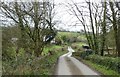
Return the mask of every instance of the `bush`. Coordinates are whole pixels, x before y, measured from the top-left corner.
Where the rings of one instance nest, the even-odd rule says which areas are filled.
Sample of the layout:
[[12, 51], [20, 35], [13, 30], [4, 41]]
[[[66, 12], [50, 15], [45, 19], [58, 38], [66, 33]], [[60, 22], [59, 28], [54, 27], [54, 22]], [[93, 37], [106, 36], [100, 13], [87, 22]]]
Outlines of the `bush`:
[[24, 57], [25, 55], [25, 50], [22, 48], [21, 47], [18, 51], [17, 56], [19, 56]]
[[85, 59], [97, 64], [105, 66], [109, 69], [115, 70], [116, 71], [120, 73], [120, 58], [115, 58], [109, 57], [105, 57], [97, 55], [89, 55], [91, 56], [86, 56]]
[[[83, 52], [78, 51], [80, 52], [73, 52], [73, 56], [77, 56], [82, 58], [83, 59], [88, 56], [94, 53], [93, 52], [92, 50], [87, 50]], [[78, 47], [77, 51], [79, 49]]]
[[[13, 47], [14, 48], [9, 48], [9, 53], [8, 55], [13, 59], [8, 60], [10, 59], [6, 59], [5, 61], [2, 61], [2, 75], [52, 75], [52, 74], [54, 70], [54, 66], [59, 56], [67, 52], [63, 51], [65, 52], [62, 51], [62, 46], [51, 46], [50, 48], [46, 48], [46, 51], [44, 50], [45, 52], [47, 51], [51, 51], [52, 55], [48, 55], [37, 57], [34, 55], [34, 51], [32, 54], [25, 52], [26, 51], [22, 48], [18, 50], [18, 52], [17, 54], [15, 50], [17, 50]], [[67, 47], [63, 47], [63, 50], [67, 49], [65, 48]], [[58, 51], [55, 49], [59, 48], [60, 50]], [[46, 53], [47, 55], [48, 53], [48, 52]]]
[[73, 52], [73, 56], [80, 56], [81, 52]]
[[77, 48], [77, 45], [71, 45], [72, 48], [75, 49]]
[[93, 51], [91, 50], [87, 50], [83, 52], [80, 52], [78, 53], [81, 58], [83, 58], [83, 59], [91, 54], [93, 54]]
[[65, 42], [67, 41], [67, 37], [64, 35], [60, 37], [62, 38], [61, 39]]
[[8, 55], [6, 55], [7, 59], [12, 59], [16, 58], [16, 48], [14, 47], [8, 47], [6, 54]]

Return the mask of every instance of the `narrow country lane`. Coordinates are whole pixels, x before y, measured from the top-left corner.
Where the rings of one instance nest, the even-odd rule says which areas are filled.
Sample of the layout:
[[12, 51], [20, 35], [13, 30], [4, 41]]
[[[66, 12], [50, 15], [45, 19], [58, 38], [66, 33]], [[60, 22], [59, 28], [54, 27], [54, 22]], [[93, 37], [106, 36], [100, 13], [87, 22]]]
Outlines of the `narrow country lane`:
[[88, 75], [94, 75], [94, 77], [100, 77], [98, 73], [94, 71], [84, 64], [73, 57], [70, 56], [72, 56], [72, 52], [76, 52], [70, 47], [68, 47], [68, 50], [69, 52], [61, 56], [60, 57], [58, 61], [58, 63], [55, 75], [72, 75], [70, 76], [75, 75], [83, 75], [84, 77], [88, 77]]

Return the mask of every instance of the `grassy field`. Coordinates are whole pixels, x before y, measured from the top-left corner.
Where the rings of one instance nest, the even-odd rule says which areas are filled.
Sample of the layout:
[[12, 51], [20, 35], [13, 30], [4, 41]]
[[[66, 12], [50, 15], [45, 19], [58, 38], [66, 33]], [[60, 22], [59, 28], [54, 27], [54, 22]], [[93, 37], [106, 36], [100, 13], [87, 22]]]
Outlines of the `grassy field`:
[[73, 37], [77, 37], [81, 39], [85, 39], [85, 35], [75, 32], [58, 32], [57, 36], [62, 37], [60, 36], [65, 36], [70, 38]]
[[[67, 46], [68, 45], [72, 47], [75, 51], [82, 51], [82, 45], [86, 45], [86, 39], [85, 35], [80, 33], [74, 32], [58, 32], [57, 37], [59, 37], [63, 40], [65, 45], [65, 42]], [[66, 39], [62, 39], [63, 36], [64, 38], [64, 35]], [[67, 41], [69, 40], [71, 40], [73, 42]], [[64, 40], [68, 40], [66, 41], [64, 41]], [[73, 41], [73, 40], [74, 40], [75, 41]]]
[[55, 45], [51, 45], [53, 46], [50, 45], [48, 46], [46, 46], [43, 51], [42, 55], [46, 55], [50, 52], [48, 51], [56, 52], [60, 50], [63, 46]]
[[79, 33], [73, 32], [58, 32], [58, 35], [62, 36], [66, 35], [64, 36], [72, 36], [76, 37], [80, 35]]
[[76, 52], [79, 52], [84, 51], [82, 47], [82, 45], [88, 45], [86, 43], [82, 42], [74, 42], [76, 43], [72, 43], [71, 46]]

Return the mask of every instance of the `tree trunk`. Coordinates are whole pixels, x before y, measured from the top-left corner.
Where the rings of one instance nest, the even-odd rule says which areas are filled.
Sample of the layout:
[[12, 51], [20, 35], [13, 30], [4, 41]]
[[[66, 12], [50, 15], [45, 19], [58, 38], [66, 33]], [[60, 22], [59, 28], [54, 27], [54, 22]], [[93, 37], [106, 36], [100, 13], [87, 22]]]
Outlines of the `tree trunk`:
[[[118, 40], [117, 45], [118, 53], [118, 57], [120, 57], [120, 36], [118, 36]], [[118, 35], [120, 34], [120, 24], [118, 30]]]
[[105, 46], [105, 34], [103, 34], [102, 37], [102, 41], [101, 52], [101, 56], [104, 56], [104, 52]]
[[104, 13], [103, 18], [102, 29], [103, 35], [102, 33], [102, 38], [101, 51], [101, 56], [103, 56], [104, 55], [105, 43], [106, 30], [106, 0], [104, 3], [105, 7], [104, 5]]
[[92, 12], [91, 7], [91, 3], [89, 2], [88, 1], [90, 15], [91, 25], [93, 37], [92, 39], [94, 40], [92, 40], [93, 44], [92, 47], [94, 51], [95, 49], [95, 54], [98, 54], [97, 48], [98, 49], [97, 47], [96, 38], [94, 27], [93, 22]]
[[[118, 57], [120, 57], [120, 16], [118, 19], [118, 35], [117, 33], [118, 37], [117, 44], [118, 53]], [[120, 13], [119, 12], [119, 14], [120, 14]]]
[[117, 47], [118, 51], [117, 49], [118, 57], [120, 57], [120, 9], [119, 2], [115, 2], [115, 4], [118, 9], [118, 15], [117, 24], [118, 28], [117, 41]]
[[119, 49], [119, 45], [118, 42], [119, 44], [118, 38], [119, 40], [118, 30], [117, 26], [118, 28], [117, 24], [117, 20], [114, 8], [114, 3], [113, 2], [109, 2], [111, 11], [112, 11], [112, 15], [113, 21], [112, 21], [114, 32], [115, 41], [116, 47], [116, 52], [120, 51], [117, 49]]

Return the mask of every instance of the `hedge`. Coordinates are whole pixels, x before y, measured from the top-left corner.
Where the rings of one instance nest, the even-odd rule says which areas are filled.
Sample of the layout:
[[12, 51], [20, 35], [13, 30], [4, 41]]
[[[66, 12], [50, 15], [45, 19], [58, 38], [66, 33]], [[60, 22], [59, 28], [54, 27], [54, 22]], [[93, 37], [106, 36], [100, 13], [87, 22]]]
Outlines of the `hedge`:
[[107, 69], [111, 69], [119, 72], [117, 73], [120, 73], [120, 58], [116, 57], [118, 58], [109, 57], [105, 57], [97, 55], [90, 55], [83, 58], [86, 60], [88, 60], [94, 63], [108, 67], [107, 68]]

